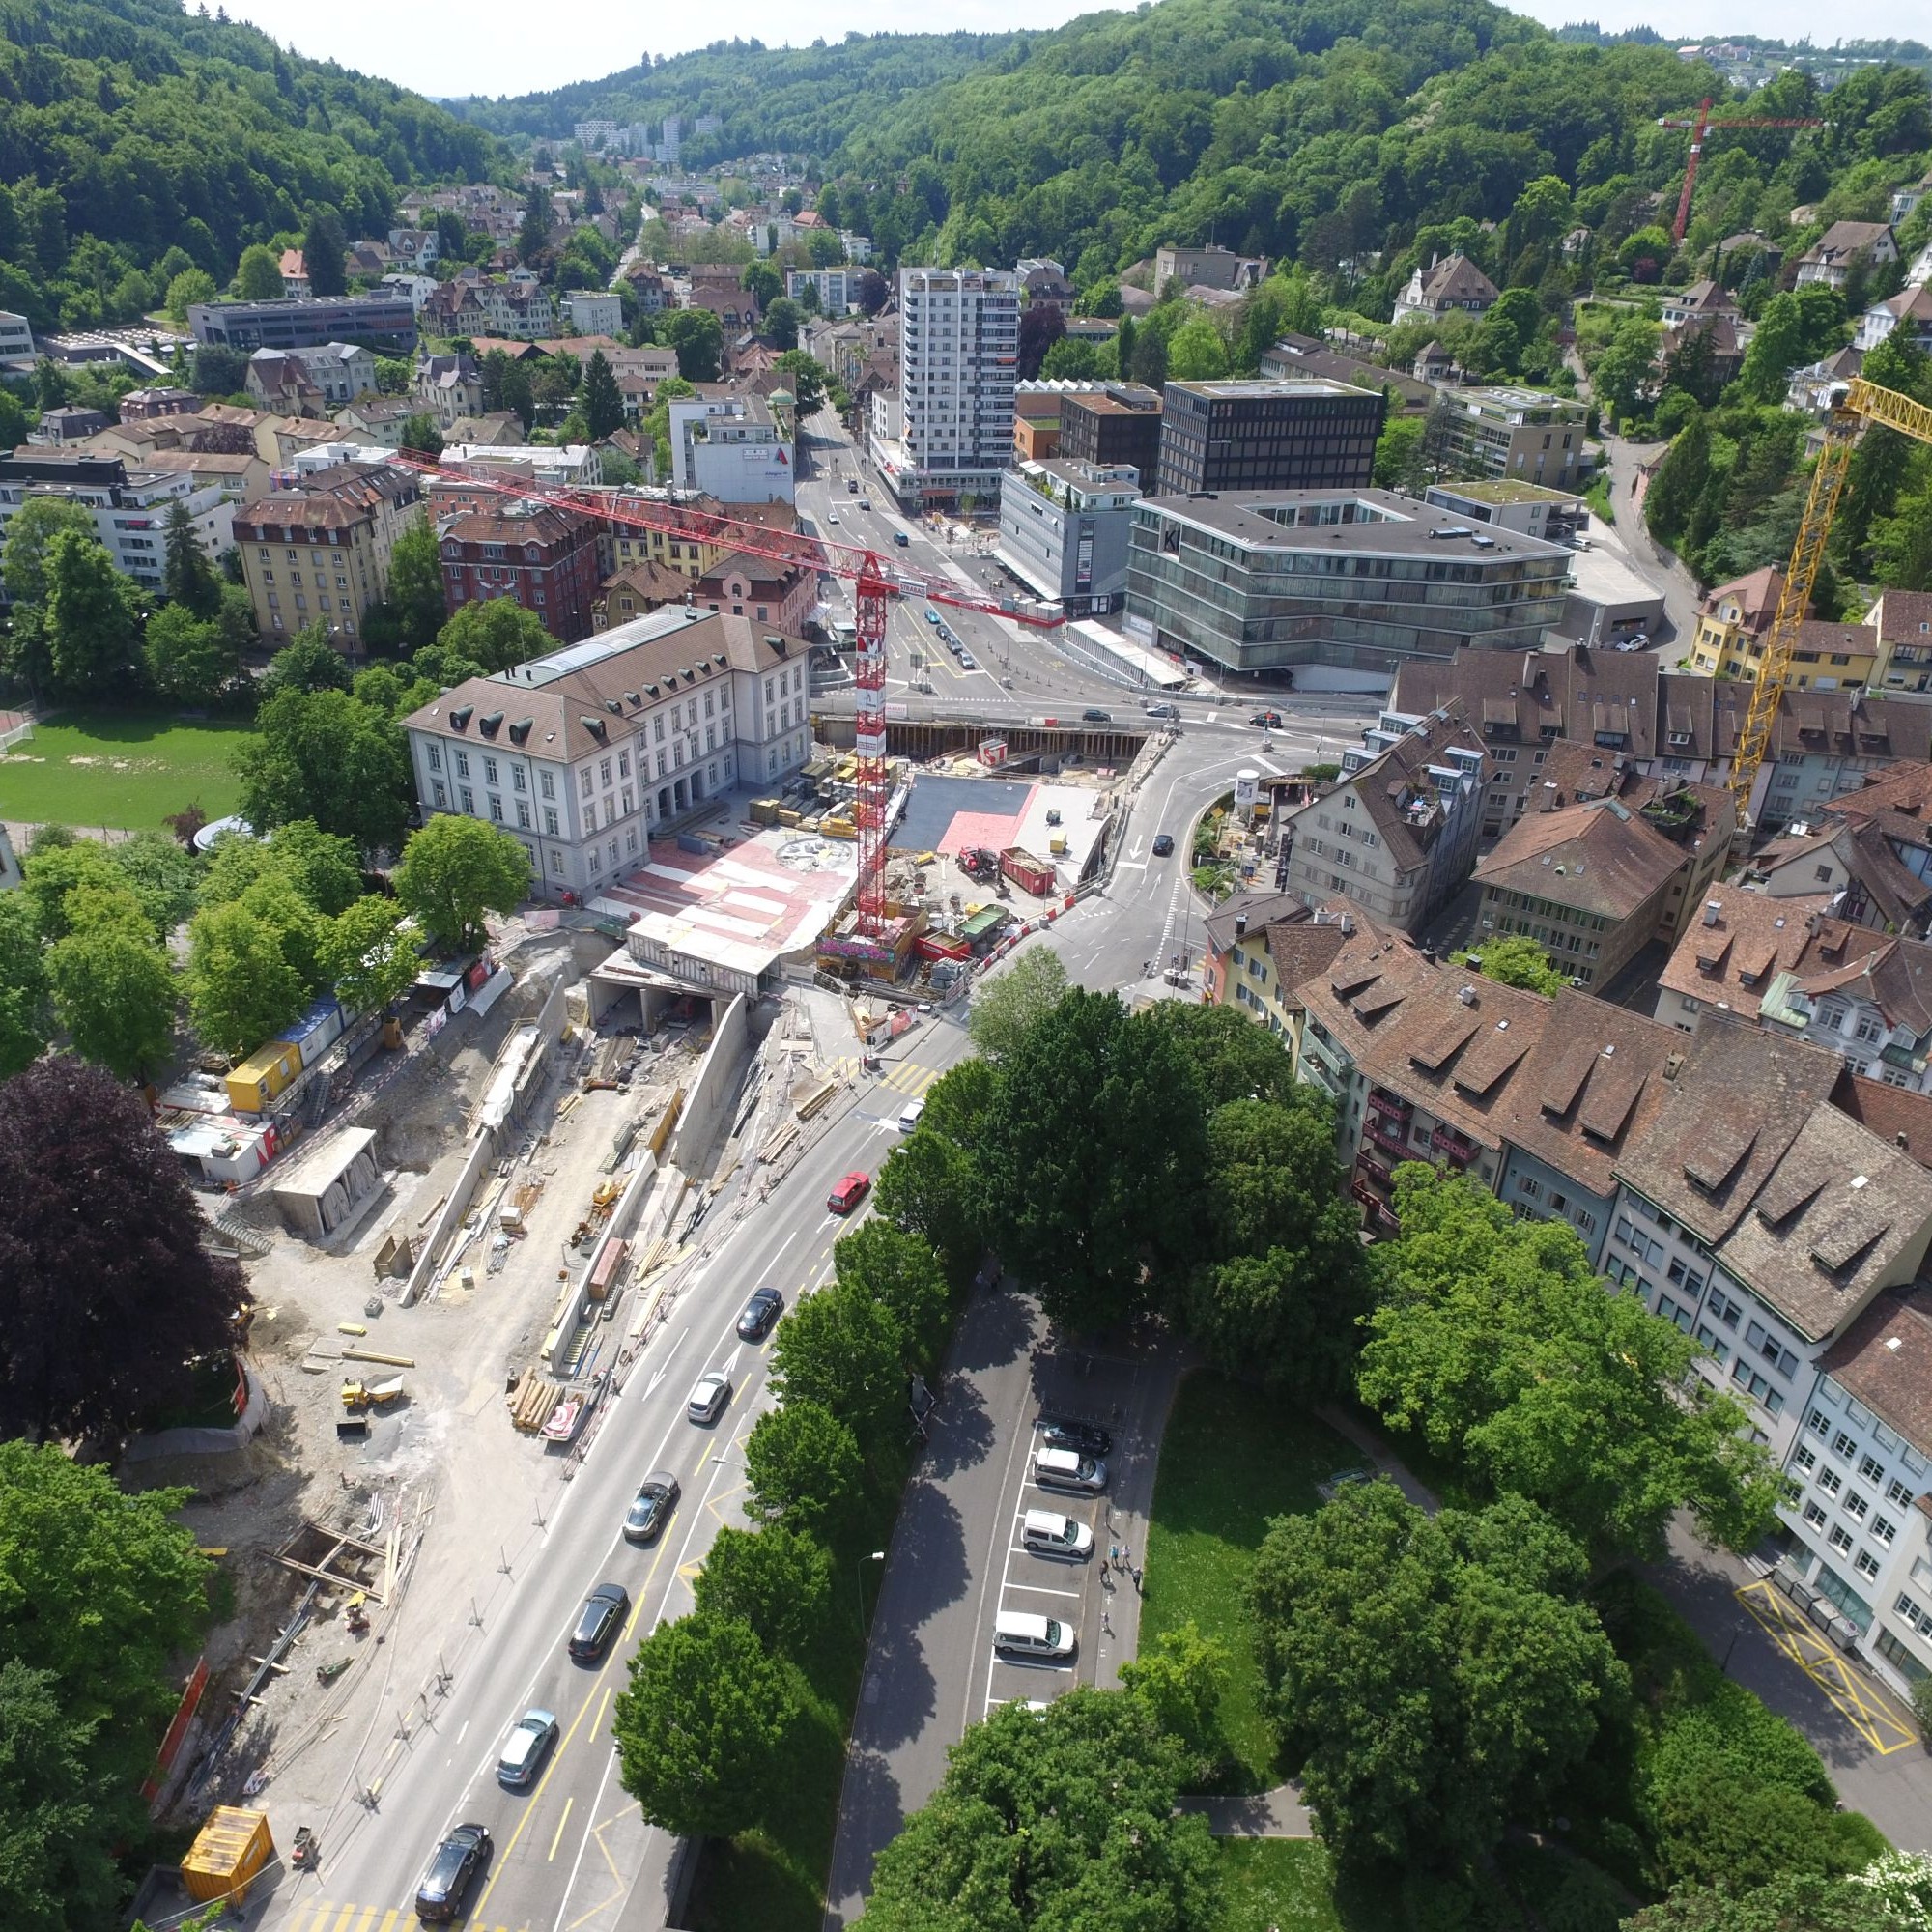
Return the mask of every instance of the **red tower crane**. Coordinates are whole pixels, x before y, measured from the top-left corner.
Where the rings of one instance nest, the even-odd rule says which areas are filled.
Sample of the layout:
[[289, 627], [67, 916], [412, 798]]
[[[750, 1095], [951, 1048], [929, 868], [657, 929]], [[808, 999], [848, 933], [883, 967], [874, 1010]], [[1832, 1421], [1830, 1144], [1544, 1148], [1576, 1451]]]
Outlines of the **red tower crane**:
[[886, 818], [891, 802], [887, 779], [885, 690], [888, 610], [892, 599], [909, 597], [1009, 619], [1038, 630], [1058, 628], [1065, 618], [1023, 611], [993, 596], [976, 594], [946, 579], [909, 570], [867, 549], [698, 510], [689, 505], [470, 472], [403, 451], [391, 458], [416, 471], [512, 499], [541, 502], [588, 517], [739, 552], [786, 565], [838, 576], [854, 584], [857, 791], [854, 815], [859, 852], [856, 906], [861, 935], [878, 937], [885, 916]]
[[1694, 119], [1682, 117], [1659, 117], [1658, 127], [1692, 129], [1688, 164], [1672, 231], [1673, 244], [1683, 242], [1705, 138], [1711, 128], [1754, 128], [1820, 127], [1828, 124], [1818, 118], [1774, 118], [1750, 116], [1712, 118], [1712, 99], [1704, 99]]

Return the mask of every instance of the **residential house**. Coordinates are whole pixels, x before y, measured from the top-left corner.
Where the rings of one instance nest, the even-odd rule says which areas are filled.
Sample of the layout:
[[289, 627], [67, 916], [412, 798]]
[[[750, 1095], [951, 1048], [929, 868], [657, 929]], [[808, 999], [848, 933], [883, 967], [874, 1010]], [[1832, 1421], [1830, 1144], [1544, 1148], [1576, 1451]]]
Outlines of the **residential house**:
[[1741, 319], [1719, 310], [1690, 315], [1674, 327], [1666, 327], [1661, 336], [1657, 355], [1657, 366], [1663, 379], [1688, 359], [1700, 355], [1708, 355], [1710, 381], [1720, 386], [1729, 384], [1741, 371], [1746, 344]]
[[695, 279], [680, 307], [707, 309], [718, 316], [726, 341], [757, 328], [760, 313], [755, 294], [731, 282]]
[[1364, 746], [1345, 753], [1343, 774], [1331, 789], [1285, 817], [1291, 848], [1284, 889], [1311, 908], [1342, 893], [1381, 924], [1415, 934], [1468, 875], [1474, 866], [1486, 772], [1482, 742], [1460, 704], [1418, 716], [1386, 709], [1364, 734]]
[[1889, 224], [1844, 220], [1833, 222], [1800, 259], [1795, 278], [1798, 286], [1819, 281], [1840, 291], [1844, 288], [1852, 264], [1862, 258], [1869, 266], [1882, 266], [1899, 259], [1895, 236]]
[[1932, 591], [1915, 591], [1888, 588], [1880, 591], [1865, 614], [1865, 623], [1876, 635], [1878, 655], [1868, 682], [1870, 688], [1891, 695], [1932, 695]]
[[1737, 885], [1708, 887], [1694, 920], [1686, 926], [1660, 976], [1655, 1017], [1684, 1033], [1695, 1033], [1712, 1014], [1755, 1023], [1763, 1001], [1781, 975], [1844, 966], [1881, 943], [1883, 937], [1829, 916], [1833, 898], [1824, 893], [1779, 898]]
[[1691, 654], [1691, 668], [1705, 674], [1755, 677], [1783, 588], [1783, 573], [1773, 565], [1710, 590], [1702, 601]]
[[407, 399], [369, 395], [337, 411], [334, 417], [335, 424], [342, 433], [365, 443], [392, 449], [400, 447], [404, 426], [417, 411], [414, 404]]
[[1862, 355], [1898, 332], [1898, 339], [1922, 352], [1932, 352], [1932, 290], [1922, 286], [1906, 288], [1868, 308], [1860, 319], [1854, 345]]
[[[1751, 854], [1739, 881], [1778, 900], [1829, 894], [1833, 914], [1853, 923], [1923, 935], [1928, 912], [1932, 912], [1932, 886], [1906, 867], [1885, 837], [1876, 813], [1827, 808], [1815, 818], [1797, 824]], [[1916, 836], [1921, 843], [1928, 835], [1921, 829]]]
[[1061, 262], [1050, 258], [1021, 258], [1014, 266], [1023, 307], [1050, 307], [1064, 314], [1070, 311], [1075, 298], [1075, 292]]
[[499, 411], [478, 415], [460, 415], [449, 423], [445, 431], [446, 446], [469, 446], [488, 449], [522, 445], [526, 433], [520, 417], [513, 412]]
[[575, 328], [582, 335], [615, 336], [623, 331], [624, 324], [621, 297], [613, 291], [580, 291], [569, 292], [562, 298], [565, 315]]
[[[599, 596], [592, 608], [592, 623], [595, 633], [611, 629], [671, 604], [687, 605], [693, 601], [694, 585], [689, 575], [644, 558], [633, 561], [603, 578]], [[607, 546], [609, 539], [602, 539], [599, 550]]]
[[425, 355], [416, 361], [413, 377], [413, 396], [419, 408], [434, 417], [440, 427], [445, 431], [461, 417], [481, 415], [485, 408], [484, 384], [480, 366], [469, 355]]
[[319, 418], [326, 414], [325, 397], [303, 362], [291, 353], [267, 349], [256, 351], [248, 362], [243, 386], [264, 410], [276, 414]]
[[284, 297], [290, 298], [308, 298], [311, 294], [311, 283], [302, 252], [298, 249], [287, 249], [281, 254], [278, 265]]
[[180, 447], [156, 449], [140, 457], [138, 467], [147, 471], [188, 475], [195, 490], [213, 489], [229, 503], [247, 502], [270, 488], [271, 467], [250, 448], [244, 452], [211, 451]]
[[[1265, 279], [1268, 269], [1267, 257], [1242, 257], [1216, 243], [1197, 248], [1167, 243], [1156, 250], [1153, 265], [1153, 288], [1156, 294], [1177, 278], [1188, 287], [1230, 292], [1246, 291]], [[1029, 264], [1022, 262], [1019, 269], [1025, 270]]]
[[1716, 281], [1706, 278], [1695, 282], [1681, 294], [1666, 292], [1660, 297], [1660, 321], [1667, 331], [1698, 317], [1722, 314], [1737, 320], [1741, 319], [1741, 313], [1730, 291]]
[[1411, 366], [1412, 377], [1432, 389], [1460, 382], [1464, 373], [1448, 349], [1438, 341], [1433, 340], [1418, 351]]
[[165, 416], [192, 413], [200, 408], [201, 398], [195, 391], [176, 387], [156, 386], [129, 391], [121, 398], [118, 407], [119, 419], [125, 423], [146, 421]]
[[596, 639], [454, 688], [404, 721], [423, 813], [457, 812], [499, 825], [524, 842], [539, 893], [587, 897], [647, 860], [651, 835], [741, 784], [774, 788], [804, 764], [810, 746], [807, 645], [741, 617], [667, 608], [600, 634]]
[[1418, 266], [1394, 306], [1393, 321], [1396, 326], [1412, 319], [1432, 319], [1458, 311], [1479, 316], [1486, 314], [1498, 298], [1498, 291], [1486, 274], [1459, 251], [1444, 258], [1434, 258], [1427, 269]]
[[335, 407], [377, 392], [376, 357], [365, 346], [337, 341], [288, 352], [301, 361], [313, 383], [320, 388], [327, 404]]
[[28, 437], [28, 443], [62, 448], [77, 446], [109, 426], [110, 418], [101, 411], [71, 405], [61, 405], [43, 411], [37, 425]]
[[1868, 944], [1875, 935], [1821, 919], [1818, 935], [1818, 955], [1779, 974], [1769, 986], [1759, 1009], [1759, 1023], [1839, 1055], [1854, 1073], [1923, 1094], [1932, 1088], [1932, 945], [1892, 935]]
[[386, 244], [393, 262], [408, 270], [426, 270], [440, 259], [440, 242], [437, 230], [433, 226], [428, 228], [393, 228], [387, 231]]
[[804, 636], [817, 599], [817, 572], [802, 566], [787, 566], [739, 551], [724, 557], [702, 574], [687, 593], [696, 605], [772, 625], [791, 636]]
[[591, 635], [591, 611], [599, 586], [596, 526], [591, 519], [558, 507], [526, 501], [511, 501], [466, 513], [439, 526], [439, 552], [446, 602], [453, 612], [465, 603], [509, 598], [534, 613], [552, 636], [568, 644]]
[[1266, 951], [1266, 932], [1270, 923], [1304, 923], [1312, 919], [1311, 911], [1298, 896], [1283, 893], [1238, 892], [1216, 907], [1204, 921], [1205, 946], [1202, 967], [1204, 1003], [1237, 1006], [1254, 1009], [1258, 1017], [1265, 1014], [1278, 987]]
[[1916, 184], [1899, 187], [1893, 191], [1890, 207], [1891, 221], [1895, 225], [1903, 223], [1928, 194], [1932, 194], [1932, 170]]
[[117, 571], [152, 592], [160, 589], [164, 576], [167, 523], [177, 503], [185, 510], [202, 551], [213, 561], [233, 545], [234, 502], [229, 493], [184, 470], [140, 467], [104, 453], [25, 445], [11, 454], [0, 452], [0, 545], [13, 517], [31, 500], [55, 498], [87, 512]]
[[1829, 356], [1794, 371], [1788, 382], [1785, 406], [1797, 413], [1822, 417], [1829, 412], [1847, 385], [1861, 373], [1862, 352], [1851, 346], [1834, 352]]

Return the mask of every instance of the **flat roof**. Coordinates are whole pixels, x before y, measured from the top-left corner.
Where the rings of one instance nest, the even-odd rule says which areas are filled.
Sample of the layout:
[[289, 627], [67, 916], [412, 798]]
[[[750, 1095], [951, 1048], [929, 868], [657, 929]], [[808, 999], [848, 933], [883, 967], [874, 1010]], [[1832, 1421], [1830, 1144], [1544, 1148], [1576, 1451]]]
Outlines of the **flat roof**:
[[1477, 501], [1504, 504], [1541, 501], [1579, 503], [1584, 499], [1577, 494], [1536, 483], [1504, 478], [1459, 482], [1439, 482], [1432, 484], [1431, 488]]
[[1264, 399], [1288, 395], [1371, 396], [1378, 393], [1331, 379], [1314, 378], [1280, 379], [1257, 379], [1184, 381], [1169, 382], [1167, 388], [1216, 400]]
[[[1472, 524], [1445, 509], [1380, 490], [1306, 490], [1201, 493], [1147, 498], [1136, 508], [1136, 517], [1153, 512], [1257, 550], [1310, 552], [1330, 549], [1353, 553], [1481, 561], [1572, 558], [1568, 548], [1514, 531]], [[1302, 525], [1286, 524], [1268, 511], [1293, 512], [1327, 505], [1355, 505], [1354, 520]], [[1433, 535], [1452, 530], [1468, 531], [1463, 536]], [[1476, 543], [1478, 534], [1492, 541]]]

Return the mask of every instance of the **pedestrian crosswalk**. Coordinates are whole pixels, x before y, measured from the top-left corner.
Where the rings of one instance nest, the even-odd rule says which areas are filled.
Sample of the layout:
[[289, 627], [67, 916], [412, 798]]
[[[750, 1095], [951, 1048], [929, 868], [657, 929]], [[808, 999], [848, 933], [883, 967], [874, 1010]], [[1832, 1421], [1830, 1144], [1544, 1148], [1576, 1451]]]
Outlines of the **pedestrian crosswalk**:
[[832, 1063], [831, 1073], [838, 1079], [863, 1080], [909, 1096], [922, 1095], [945, 1070], [909, 1062], [887, 1063], [879, 1074], [869, 1075], [864, 1072], [862, 1060], [857, 1056], [844, 1056]]
[[[287, 1918], [280, 1921], [276, 1932], [415, 1932], [417, 1921], [413, 1908], [370, 1906], [337, 1902], [325, 1898], [298, 1900]], [[521, 1932], [519, 1927], [466, 1920], [466, 1932]]]

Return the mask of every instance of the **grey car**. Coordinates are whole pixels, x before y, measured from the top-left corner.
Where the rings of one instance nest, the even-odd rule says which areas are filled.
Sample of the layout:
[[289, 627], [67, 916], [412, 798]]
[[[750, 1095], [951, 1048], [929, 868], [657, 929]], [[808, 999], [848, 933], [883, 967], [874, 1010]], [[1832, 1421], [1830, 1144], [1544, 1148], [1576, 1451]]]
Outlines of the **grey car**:
[[497, 1780], [507, 1788], [518, 1790], [526, 1789], [532, 1783], [559, 1734], [558, 1721], [554, 1714], [534, 1707], [520, 1719], [504, 1742], [497, 1768]]
[[678, 1479], [668, 1472], [659, 1471], [648, 1476], [640, 1487], [626, 1515], [623, 1532], [627, 1540], [639, 1543], [650, 1543], [662, 1532], [682, 1493]]
[[693, 1389], [687, 1405], [688, 1417], [694, 1422], [706, 1425], [716, 1422], [729, 1404], [732, 1396], [732, 1383], [723, 1373], [711, 1372], [702, 1376]]

